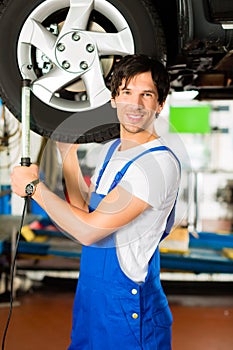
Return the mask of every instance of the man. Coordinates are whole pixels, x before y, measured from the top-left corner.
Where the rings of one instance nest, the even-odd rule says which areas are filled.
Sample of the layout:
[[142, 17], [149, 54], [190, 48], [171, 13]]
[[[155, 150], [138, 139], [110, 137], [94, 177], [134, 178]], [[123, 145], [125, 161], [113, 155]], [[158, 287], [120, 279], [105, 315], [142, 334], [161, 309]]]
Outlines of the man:
[[[55, 222], [63, 230], [83, 244], [80, 274], [73, 310], [73, 323], [70, 350], [103, 350], [171, 349], [171, 332], [172, 316], [165, 296], [160, 283], [160, 273], [158, 243], [170, 231], [174, 218], [174, 208], [180, 180], [179, 162], [171, 151], [163, 145], [163, 140], [155, 133], [154, 120], [162, 110], [169, 90], [169, 80], [167, 72], [162, 64], [144, 55], [125, 56], [118, 64], [113, 74], [111, 84], [113, 108], [117, 108], [117, 113], [120, 124], [120, 139], [105, 144], [89, 190], [83, 179], [77, 159], [77, 145], [70, 146], [59, 143], [63, 164], [64, 175], [70, 203], [65, 202], [54, 194], [40, 181], [31, 197], [44, 208]], [[28, 167], [16, 167], [12, 174], [12, 187], [14, 192], [21, 196], [25, 196], [25, 186], [38, 178], [38, 168], [34, 165]]]

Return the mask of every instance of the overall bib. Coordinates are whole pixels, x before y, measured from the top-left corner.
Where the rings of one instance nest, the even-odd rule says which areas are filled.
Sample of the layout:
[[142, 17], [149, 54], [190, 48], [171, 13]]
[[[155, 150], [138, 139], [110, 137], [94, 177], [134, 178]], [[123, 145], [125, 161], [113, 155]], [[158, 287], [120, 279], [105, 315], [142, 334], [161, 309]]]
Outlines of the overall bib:
[[[171, 334], [172, 316], [160, 282], [160, 260], [158, 246], [150, 260], [146, 280], [141, 284], [136, 283], [126, 276], [122, 270], [118, 261], [116, 248], [114, 244], [114, 233], [96, 244], [91, 246], [83, 246], [82, 251], [80, 274], [73, 307], [73, 320], [70, 350], [171, 350]], [[92, 194], [89, 207], [90, 211], [95, 210], [100, 202], [106, 196], [96, 193], [102, 175], [112, 155], [121, 140], [116, 140], [110, 147], [98, 177], [95, 190]], [[145, 151], [126, 164], [117, 174], [110, 188], [109, 192], [117, 185], [130, 165], [138, 158], [149, 152], [164, 150], [172, 152], [166, 146], [159, 146]], [[169, 233], [174, 221], [175, 204], [167, 220], [167, 224], [162, 239]]]

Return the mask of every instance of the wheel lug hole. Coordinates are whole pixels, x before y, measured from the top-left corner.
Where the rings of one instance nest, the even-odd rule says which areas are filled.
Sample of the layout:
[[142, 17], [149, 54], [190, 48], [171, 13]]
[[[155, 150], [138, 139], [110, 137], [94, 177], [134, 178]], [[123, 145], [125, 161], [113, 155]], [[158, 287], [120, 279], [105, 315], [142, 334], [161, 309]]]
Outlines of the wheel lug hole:
[[63, 52], [65, 49], [65, 45], [61, 43], [60, 42], [57, 46], [57, 50], [61, 52]]
[[70, 68], [70, 63], [67, 61], [63, 61], [62, 63], [62, 67], [67, 70]]
[[93, 44], [89, 44], [86, 46], [86, 50], [90, 53], [92, 53], [94, 50], [95, 49]]
[[80, 39], [80, 37], [79, 33], [76, 32], [72, 34], [72, 40], [77, 41], [81, 40]]
[[88, 67], [88, 63], [86, 61], [82, 61], [80, 64], [80, 68], [84, 70], [86, 70]]

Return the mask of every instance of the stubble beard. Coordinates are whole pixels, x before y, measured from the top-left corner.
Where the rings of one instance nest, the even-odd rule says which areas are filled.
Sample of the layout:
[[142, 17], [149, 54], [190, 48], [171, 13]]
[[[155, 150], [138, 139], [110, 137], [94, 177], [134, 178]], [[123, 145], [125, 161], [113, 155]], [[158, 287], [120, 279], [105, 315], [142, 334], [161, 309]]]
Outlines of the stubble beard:
[[152, 120], [155, 120], [151, 118], [150, 119], [146, 121], [141, 126], [139, 125], [128, 123], [121, 123], [121, 125], [124, 130], [132, 135], [135, 134], [135, 135], [144, 132], [150, 132], [151, 130]]
[[130, 125], [128, 126], [124, 124], [121, 124], [124, 130], [129, 133], [132, 134], [137, 134], [144, 131], [146, 129], [138, 127]]

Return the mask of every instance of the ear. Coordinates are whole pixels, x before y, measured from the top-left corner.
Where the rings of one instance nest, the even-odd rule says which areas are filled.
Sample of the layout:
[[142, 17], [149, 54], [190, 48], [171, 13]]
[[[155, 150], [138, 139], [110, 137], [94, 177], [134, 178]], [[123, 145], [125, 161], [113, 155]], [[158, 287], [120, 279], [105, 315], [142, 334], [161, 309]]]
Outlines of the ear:
[[162, 111], [165, 104], [165, 102], [164, 102], [160, 105], [159, 106], [156, 111], [155, 114], [155, 118], [158, 118], [161, 112]]
[[111, 98], [111, 104], [112, 108], [117, 108], [116, 104], [115, 99]]
[[165, 101], [161, 104], [160, 104], [156, 112], [158, 114], [160, 114], [164, 107], [165, 103]]

